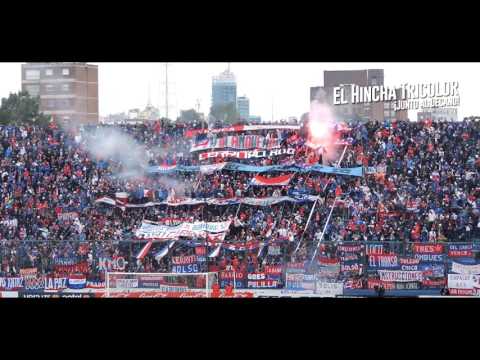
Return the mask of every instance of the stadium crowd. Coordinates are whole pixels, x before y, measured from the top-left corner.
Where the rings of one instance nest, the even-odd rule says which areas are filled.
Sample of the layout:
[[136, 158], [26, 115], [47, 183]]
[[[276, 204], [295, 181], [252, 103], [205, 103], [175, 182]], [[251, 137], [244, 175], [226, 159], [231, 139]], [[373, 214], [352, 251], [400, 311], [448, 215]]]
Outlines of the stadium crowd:
[[[295, 174], [287, 186], [251, 186], [250, 181], [257, 173], [221, 170], [206, 174], [198, 172], [177, 172], [173, 174], [147, 174], [141, 166], [133, 172], [124, 165], [122, 157], [104, 157], [89, 151], [87, 137], [97, 126], [80, 129], [64, 129], [52, 123], [48, 128], [4, 126], [0, 128], [1, 177], [0, 194], [0, 254], [2, 274], [15, 275], [21, 268], [36, 267], [43, 275], [52, 272], [56, 257], [77, 257], [88, 262], [92, 277], [101, 276], [98, 258], [103, 257], [125, 257], [126, 271], [149, 272], [169, 272], [172, 256], [200, 254], [206, 255], [214, 250], [205, 243], [205, 250], [200, 251], [186, 240], [178, 241], [166, 256], [156, 259], [155, 255], [165, 243], [154, 243], [148, 254], [140, 260], [136, 255], [146, 243], [135, 240], [134, 231], [146, 220], [171, 224], [195, 221], [215, 222], [231, 220], [232, 224], [224, 242], [230, 244], [252, 243], [268, 240], [273, 245], [263, 249], [260, 245], [244, 252], [222, 248], [218, 255], [202, 263], [203, 271], [230, 270], [260, 272], [264, 266], [310, 260], [320, 242], [378, 242], [389, 241], [437, 243], [470, 241], [480, 236], [480, 189], [478, 182], [480, 163], [480, 122], [393, 122], [385, 123], [351, 124], [351, 130], [341, 135], [351, 141], [339, 167], [363, 167], [364, 176], [358, 177], [311, 172]], [[185, 127], [154, 122], [150, 124], [113, 126], [116, 130], [135, 140], [145, 151], [146, 166], [201, 165], [218, 163], [226, 160], [218, 158], [200, 161], [197, 152], [190, 152], [191, 143], [205, 138], [187, 139]], [[268, 206], [232, 205], [210, 205], [160, 206], [127, 208], [94, 203], [100, 197], [114, 198], [121, 192], [127, 193], [129, 204], [140, 204], [172, 198], [258, 198], [288, 195], [293, 191], [320, 196], [317, 202], [283, 202]], [[321, 164], [334, 166], [339, 157], [332, 164], [307, 146], [301, 130], [261, 130], [254, 133], [280, 140], [283, 148], [295, 148], [295, 154], [268, 158], [231, 160], [251, 165], [297, 164]], [[335, 256], [334, 251], [323, 245], [317, 256]], [[335, 204], [330, 221], [324, 230], [334, 200]], [[275, 172], [273, 177], [290, 173]], [[339, 155], [344, 146], [338, 146]]]

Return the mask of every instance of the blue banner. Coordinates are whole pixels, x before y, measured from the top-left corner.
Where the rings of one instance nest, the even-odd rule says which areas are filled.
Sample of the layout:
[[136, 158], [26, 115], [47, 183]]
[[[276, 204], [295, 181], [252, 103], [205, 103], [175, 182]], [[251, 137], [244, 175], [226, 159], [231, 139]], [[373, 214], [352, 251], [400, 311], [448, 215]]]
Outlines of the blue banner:
[[[311, 172], [315, 172], [362, 177], [363, 175], [363, 167], [347, 168], [339, 168], [320, 165], [307, 166], [289, 165], [256, 166], [238, 163], [229, 162], [226, 163], [224, 168], [225, 170], [236, 171], [260, 173], [274, 171], [301, 172], [299, 173]], [[187, 166], [179, 165], [177, 166], [152, 166], [147, 169], [147, 172], [151, 174], [159, 173], [164, 174], [170, 174], [176, 172], [196, 172], [200, 171], [201, 166]]]
[[171, 272], [174, 273], [199, 273], [200, 271], [200, 269], [199, 264], [195, 263], [196, 264], [180, 265], [172, 265], [172, 269]]
[[428, 254], [416, 253], [418, 254], [414, 254], [414, 258], [418, 259], [422, 262], [439, 263], [444, 263], [445, 261], [445, 255], [443, 254]]

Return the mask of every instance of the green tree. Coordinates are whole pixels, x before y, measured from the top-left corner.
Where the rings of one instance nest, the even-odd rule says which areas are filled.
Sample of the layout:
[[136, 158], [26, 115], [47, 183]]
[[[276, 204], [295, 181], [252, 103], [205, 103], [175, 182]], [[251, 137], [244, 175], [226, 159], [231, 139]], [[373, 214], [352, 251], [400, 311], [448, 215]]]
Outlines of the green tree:
[[2, 98], [0, 109], [0, 124], [7, 125], [27, 125], [36, 124], [42, 126], [48, 125], [50, 121], [50, 117], [45, 115], [39, 111], [39, 97], [31, 97], [28, 92], [19, 92], [17, 93], [10, 93], [9, 98]]
[[211, 107], [210, 114], [218, 121], [220, 121], [225, 124], [231, 124], [235, 123], [239, 121], [239, 115], [237, 111], [235, 103], [229, 103], [227, 104], [222, 104]]

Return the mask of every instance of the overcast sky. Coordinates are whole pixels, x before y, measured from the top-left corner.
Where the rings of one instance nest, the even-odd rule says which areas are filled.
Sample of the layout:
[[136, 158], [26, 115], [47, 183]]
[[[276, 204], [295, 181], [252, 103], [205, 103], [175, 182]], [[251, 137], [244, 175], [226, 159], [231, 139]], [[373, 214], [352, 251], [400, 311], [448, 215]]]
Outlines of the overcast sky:
[[[260, 116], [265, 120], [272, 120], [272, 103], [275, 120], [292, 116], [299, 117], [309, 110], [309, 87], [323, 85], [323, 70], [348, 70], [373, 68], [384, 69], [385, 86], [399, 86], [405, 83], [460, 81], [460, 98], [459, 119], [472, 115], [480, 115], [480, 102], [477, 95], [477, 84], [480, 84], [480, 63], [253, 63], [231, 63], [231, 70], [237, 78], [237, 95], [250, 97], [250, 114]], [[165, 92], [165, 66], [161, 63], [97, 63], [99, 67], [99, 104], [101, 116], [126, 111], [133, 108], [143, 108], [147, 105], [149, 89], [152, 104], [157, 107], [161, 104], [161, 114], [164, 114]], [[169, 68], [169, 79], [170, 117], [177, 114], [180, 110], [194, 108], [199, 98], [201, 112], [208, 113], [211, 103], [211, 86], [212, 76], [217, 75], [226, 69], [228, 63], [170, 63]], [[0, 97], [6, 97], [10, 93], [21, 89], [21, 63], [0, 63]]]

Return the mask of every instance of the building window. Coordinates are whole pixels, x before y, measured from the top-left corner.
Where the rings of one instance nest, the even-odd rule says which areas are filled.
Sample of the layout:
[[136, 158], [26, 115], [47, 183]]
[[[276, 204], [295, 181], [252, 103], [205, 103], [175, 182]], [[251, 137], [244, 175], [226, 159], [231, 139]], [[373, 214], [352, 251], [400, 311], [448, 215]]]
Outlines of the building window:
[[67, 68], [63, 68], [62, 71], [62, 75], [66, 76], [70, 75], [70, 70]]
[[62, 91], [66, 92], [70, 91], [70, 85], [68, 84], [62, 84], [61, 88], [62, 90]]
[[29, 96], [35, 97], [39, 95], [40, 90], [40, 86], [38, 85], [28, 85], [25, 87], [26, 91], [31, 95]]
[[47, 100], [47, 108], [50, 108], [51, 109], [55, 107], [55, 100]]
[[46, 69], [45, 71], [45, 75], [48, 76], [52, 76], [53, 74], [53, 69]]
[[26, 70], [25, 74], [26, 80], [39, 80], [40, 78], [40, 70]]
[[45, 87], [46, 92], [53, 92], [55, 88], [56, 87], [52, 84], [46, 84]]

